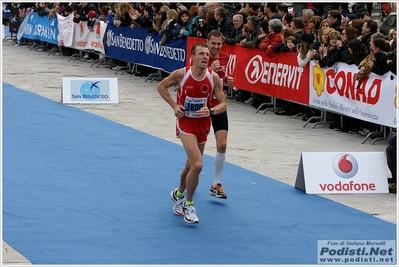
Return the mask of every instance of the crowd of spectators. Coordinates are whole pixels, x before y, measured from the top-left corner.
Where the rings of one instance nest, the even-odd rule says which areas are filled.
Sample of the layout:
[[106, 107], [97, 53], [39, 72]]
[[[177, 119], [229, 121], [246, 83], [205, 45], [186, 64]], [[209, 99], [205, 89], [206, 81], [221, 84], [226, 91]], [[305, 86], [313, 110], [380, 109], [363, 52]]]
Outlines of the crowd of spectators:
[[[147, 28], [149, 33], [158, 32], [162, 37], [161, 44], [165, 45], [169, 40], [191, 36], [206, 39], [208, 33], [215, 29], [223, 33], [225, 45], [239, 45], [244, 48], [258, 49], [270, 58], [278, 53], [297, 53], [298, 63], [301, 67], [316, 59], [321, 67], [331, 67], [339, 61], [359, 66], [358, 85], [371, 72], [381, 75], [389, 71], [396, 73], [396, 30], [392, 30], [388, 36], [379, 34], [376, 21], [371, 19], [371, 6], [365, 3], [355, 3], [349, 7], [349, 3], [292, 3], [293, 7], [278, 3], [225, 3], [220, 2], [186, 3], [179, 2], [173, 3], [133, 3], [129, 2], [109, 3], [86, 2], [72, 3], [49, 3], [39, 2], [21, 4], [35, 11], [41, 16], [53, 17], [57, 14], [64, 16], [74, 13], [74, 22], [86, 21], [90, 30], [101, 21], [113, 24], [118, 27]], [[283, 109], [277, 112], [278, 115], [292, 115], [296, 118], [307, 120], [313, 115], [309, 109], [279, 99]], [[366, 136], [374, 125], [362, 125], [351, 120], [351, 125], [344, 125], [342, 117], [334, 115], [334, 122], [330, 126], [346, 132], [360, 132]], [[237, 99], [258, 107], [264, 97], [238, 89], [235, 94]], [[114, 69], [127, 62], [112, 60], [109, 66]], [[138, 71], [138, 75], [147, 75], [153, 70], [143, 67]], [[85, 54], [84, 59], [92, 60], [89, 54]]]
[[[43, 16], [54, 17], [57, 13], [62, 16], [74, 15], [74, 22], [87, 21], [90, 30], [101, 21], [113, 24], [118, 27], [147, 28], [149, 33], [158, 32], [162, 37], [161, 45], [165, 45], [169, 40], [191, 36], [206, 39], [209, 32], [215, 29], [223, 33], [225, 45], [239, 45], [244, 48], [258, 49], [267, 56], [272, 57], [279, 53], [293, 53], [297, 55], [298, 65], [304, 67], [312, 60], [316, 60], [322, 68], [331, 67], [339, 61], [358, 66], [359, 72], [357, 73], [358, 85], [372, 72], [381, 75], [391, 71], [396, 75], [396, 50], [397, 34], [396, 29], [392, 29], [387, 36], [379, 33], [376, 21], [371, 19], [372, 4], [364, 3], [355, 3], [349, 7], [348, 3], [292, 3], [293, 6], [288, 6], [283, 3], [225, 3], [220, 2], [186, 3], [179, 2], [173, 3], [133, 3], [129, 2], [109, 3], [86, 2], [72, 3], [39, 3], [17, 3]], [[331, 113], [333, 119], [330, 128], [346, 132], [368, 135], [372, 131], [377, 131], [378, 125]], [[308, 121], [314, 114], [310, 108], [278, 99], [283, 108], [275, 113], [279, 115], [291, 115], [296, 118]], [[236, 99], [258, 107], [265, 97], [238, 88], [235, 92]], [[147, 75], [154, 70], [147, 67], [140, 67], [135, 75]], [[127, 62], [112, 60], [109, 67], [114, 69]], [[17, 4], [8, 3], [11, 8]], [[84, 59], [89, 59], [89, 55], [85, 55]]]

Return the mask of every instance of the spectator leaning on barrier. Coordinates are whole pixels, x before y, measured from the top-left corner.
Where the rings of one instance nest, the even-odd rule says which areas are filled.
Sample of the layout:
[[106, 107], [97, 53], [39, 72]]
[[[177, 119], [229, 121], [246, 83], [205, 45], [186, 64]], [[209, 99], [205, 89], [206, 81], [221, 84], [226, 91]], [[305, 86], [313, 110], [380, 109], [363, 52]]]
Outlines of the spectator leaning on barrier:
[[164, 45], [168, 40], [173, 39], [172, 36], [172, 32], [173, 28], [177, 21], [178, 15], [177, 11], [174, 9], [170, 9], [166, 11], [166, 15], [167, 19], [164, 22], [161, 28], [162, 36], [163, 34], [161, 41], [161, 45]]
[[198, 21], [199, 17], [198, 12], [198, 5], [194, 5], [190, 7], [189, 12], [189, 22], [188, 27], [185, 28], [182, 33], [183, 36], [193, 36], [192, 32], [193, 24], [194, 24]]
[[[288, 52], [287, 42], [288, 38], [289, 37], [291, 36], [295, 38], [294, 35], [294, 31], [290, 28], [283, 28], [283, 30], [281, 32], [282, 39], [282, 43], [279, 44], [273, 47], [273, 49], [274, 53], [283, 52]], [[296, 46], [298, 43], [298, 41], [296, 39]]]
[[[314, 46], [315, 36], [310, 33], [306, 33], [301, 36], [301, 42], [299, 46], [299, 52], [297, 56], [297, 60], [298, 64], [299, 67], [303, 67], [307, 65], [310, 61], [311, 60], [315, 59], [317, 52], [314, 48]], [[299, 113], [298, 113], [292, 116], [295, 118], [308, 120], [312, 115], [312, 113], [309, 107], [303, 105], [299, 105], [298, 108]]]
[[258, 37], [261, 33], [259, 22], [256, 16], [251, 16], [247, 18], [248, 32], [246, 38], [240, 41], [240, 45], [243, 47], [248, 48], [258, 48], [259, 43], [258, 41]]
[[234, 28], [231, 33], [228, 37], [224, 38], [224, 42], [229, 45], [237, 44], [241, 41], [242, 37], [242, 29], [244, 24], [243, 17], [241, 14], [236, 14], [233, 16], [233, 20]]
[[174, 26], [172, 32], [172, 37], [175, 39], [183, 36], [183, 32], [187, 29], [187, 35], [184, 35], [187, 36], [188, 36], [188, 28], [190, 21], [190, 15], [188, 10], [186, 8], [185, 10], [181, 10], [178, 14], [177, 22]]
[[336, 31], [333, 31], [328, 34], [329, 45], [321, 45], [319, 52], [320, 52], [320, 58], [319, 63], [320, 67], [324, 68], [325, 67], [331, 67], [336, 63], [340, 61], [341, 61], [340, 53], [339, 49], [337, 45], [339, 40], [340, 40], [340, 32]]
[[205, 35], [206, 25], [206, 18], [208, 11], [208, 7], [207, 7], [204, 5], [198, 7], [198, 14], [197, 16], [193, 18], [191, 25], [191, 36], [200, 38], [204, 36]]
[[88, 15], [90, 11], [95, 11], [93, 12], [98, 13], [98, 11], [95, 6], [94, 4], [82, 2], [80, 4], [80, 9], [78, 12], [77, 16], [76, 17], [80, 20], [77, 22], [82, 21], [88, 21], [89, 19]]
[[152, 23], [152, 27], [149, 27], [148, 29], [148, 33], [151, 34], [152, 32], [156, 32], [160, 33], [161, 32], [161, 28], [163, 23], [166, 19], [166, 11], [170, 8], [166, 5], [162, 5], [161, 3], [154, 3], [153, 8], [156, 12], [154, 16], [154, 19]]
[[353, 40], [357, 39], [356, 32], [352, 27], [346, 27], [346, 28], [342, 30], [341, 36], [341, 40], [338, 41], [337, 45], [340, 51], [341, 59], [342, 62], [347, 62], [351, 57], [350, 51], [348, 49], [348, 43], [352, 40]]
[[263, 41], [260, 45], [259, 48], [264, 54], [268, 56], [272, 56], [276, 54], [273, 50], [274, 46], [278, 45], [282, 43], [282, 39], [281, 32], [283, 28], [283, 26], [282, 22], [278, 19], [273, 19], [269, 21], [269, 33], [268, 35]]

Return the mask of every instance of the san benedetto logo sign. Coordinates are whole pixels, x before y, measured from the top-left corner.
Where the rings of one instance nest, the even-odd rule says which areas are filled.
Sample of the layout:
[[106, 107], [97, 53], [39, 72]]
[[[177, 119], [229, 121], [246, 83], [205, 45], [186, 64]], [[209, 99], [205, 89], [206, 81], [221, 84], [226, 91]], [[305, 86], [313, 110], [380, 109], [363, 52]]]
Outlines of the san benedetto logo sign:
[[334, 194], [357, 193], [388, 193], [387, 173], [385, 156], [383, 152], [303, 152], [300, 159], [295, 187], [304, 190], [309, 194]]
[[118, 103], [118, 87], [117, 78], [63, 78], [62, 83], [62, 103], [83, 103], [90, 104], [113, 103]]

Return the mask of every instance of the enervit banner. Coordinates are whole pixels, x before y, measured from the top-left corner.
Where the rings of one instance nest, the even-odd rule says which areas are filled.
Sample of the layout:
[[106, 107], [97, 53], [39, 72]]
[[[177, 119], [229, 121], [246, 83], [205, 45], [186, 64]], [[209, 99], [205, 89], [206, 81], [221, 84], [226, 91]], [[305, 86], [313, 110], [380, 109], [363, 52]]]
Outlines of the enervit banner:
[[160, 43], [161, 38], [158, 33], [152, 33], [152, 35], [148, 35], [148, 31], [149, 30], [135, 27], [133, 31], [130, 27], [117, 27], [113, 25], [108, 25], [106, 32], [106, 55], [109, 57], [121, 60], [126, 62], [130, 62], [163, 70], [166, 72], [171, 72], [177, 69], [185, 66], [186, 58], [186, 41], [181, 38], [170, 40], [162, 47]]
[[[303, 68], [298, 66], [296, 54], [286, 53], [279, 53], [272, 57], [267, 57], [257, 49], [247, 48], [243, 48], [238, 45], [228, 45], [224, 44], [222, 50], [230, 54], [230, 59], [227, 68], [227, 74], [234, 77], [234, 85], [235, 87], [257, 93], [275, 97], [307, 105], [309, 100], [309, 66]], [[205, 42], [205, 39], [193, 38], [188, 38], [187, 47], [187, 51], [190, 51], [192, 46], [198, 42]], [[190, 61], [188, 57], [187, 63]]]

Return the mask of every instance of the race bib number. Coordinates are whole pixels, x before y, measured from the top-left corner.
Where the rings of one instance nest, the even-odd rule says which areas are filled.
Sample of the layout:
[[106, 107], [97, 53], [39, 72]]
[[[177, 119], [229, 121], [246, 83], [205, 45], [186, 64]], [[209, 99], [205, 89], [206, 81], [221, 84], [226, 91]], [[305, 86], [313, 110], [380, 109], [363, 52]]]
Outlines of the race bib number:
[[207, 106], [207, 98], [198, 98], [186, 97], [184, 105], [186, 111], [185, 114], [186, 117], [196, 118], [200, 118], [199, 117], [195, 112], [205, 106]]

